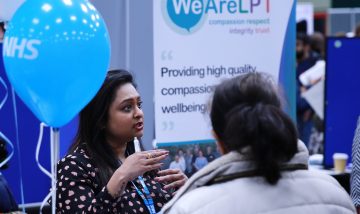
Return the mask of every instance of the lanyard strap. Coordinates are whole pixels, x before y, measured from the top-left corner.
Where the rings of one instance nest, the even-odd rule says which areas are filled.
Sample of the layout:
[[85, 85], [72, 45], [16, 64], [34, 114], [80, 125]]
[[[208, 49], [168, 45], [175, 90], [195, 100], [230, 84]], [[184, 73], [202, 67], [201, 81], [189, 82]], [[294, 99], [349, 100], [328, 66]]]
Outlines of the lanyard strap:
[[[140, 176], [138, 176], [138, 178], [144, 190], [144, 193], [131, 181], [131, 182], [135, 188], [137, 192], [143, 200], [146, 206], [150, 213], [151, 214], [156, 214], [156, 213], [153, 200], [150, 194], [150, 192], [147, 187], [142, 177]], [[145, 193], [145, 196], [144, 194]]]

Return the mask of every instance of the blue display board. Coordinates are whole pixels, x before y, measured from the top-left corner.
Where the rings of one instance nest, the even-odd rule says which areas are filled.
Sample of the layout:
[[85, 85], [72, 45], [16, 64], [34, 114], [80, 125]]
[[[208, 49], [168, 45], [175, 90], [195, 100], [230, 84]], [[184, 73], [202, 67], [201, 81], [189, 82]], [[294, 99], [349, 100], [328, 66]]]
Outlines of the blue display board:
[[[14, 155], [8, 164], [9, 168], [1, 171], [7, 180], [12, 191], [18, 203], [22, 203], [21, 188], [21, 179], [22, 181], [24, 200], [25, 203], [34, 203], [41, 202], [49, 192], [51, 184], [50, 180], [38, 167], [35, 158], [36, 145], [39, 135], [39, 126], [40, 122], [15, 94], [15, 98], [16, 108], [14, 106], [14, 102], [12, 94], [11, 85], [8, 80], [5, 73], [2, 56], [0, 54], [0, 80], [2, 80], [0, 87], [0, 103], [6, 97], [6, 101], [0, 109], [0, 131], [13, 143], [15, 148]], [[77, 123], [76, 117], [72, 122], [60, 129], [60, 157], [64, 156], [75, 134]], [[43, 141], [39, 156], [39, 160], [42, 165], [50, 171], [50, 132], [47, 127], [44, 132]], [[17, 145], [16, 129], [18, 133], [19, 151]], [[16, 109], [17, 120], [16, 124], [14, 110]], [[2, 53], [2, 43], [0, 43], [0, 53]]]
[[359, 91], [360, 79], [360, 61], [358, 56], [360, 52], [360, 38], [328, 38], [327, 41], [326, 72], [325, 87], [325, 130], [324, 159], [324, 164], [327, 169], [333, 167], [333, 162], [332, 155], [336, 152], [347, 153], [350, 158], [347, 163], [350, 163], [351, 159], [351, 149], [358, 116], [360, 115], [360, 95]]

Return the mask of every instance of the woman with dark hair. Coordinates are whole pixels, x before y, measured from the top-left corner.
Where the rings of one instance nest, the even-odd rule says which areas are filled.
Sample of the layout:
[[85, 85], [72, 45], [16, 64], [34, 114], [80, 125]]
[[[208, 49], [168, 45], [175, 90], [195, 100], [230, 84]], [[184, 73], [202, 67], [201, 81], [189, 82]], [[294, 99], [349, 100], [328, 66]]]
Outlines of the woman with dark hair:
[[4, 22], [0, 22], [0, 43], [2, 43], [4, 37], [5, 31], [5, 23]]
[[267, 213], [316, 213], [320, 214], [331, 213], [354, 213], [355, 211], [348, 194], [331, 176], [307, 170], [308, 152], [304, 144], [297, 140], [297, 133], [296, 128], [290, 118], [282, 111], [280, 99], [269, 76], [259, 73], [249, 73], [223, 82], [215, 90], [212, 102], [210, 115], [213, 128], [213, 134], [216, 140], [222, 156], [210, 163], [192, 176], [169, 203], [165, 205], [162, 211], [169, 214], [186, 213]]
[[161, 161], [168, 156], [168, 151], [158, 150], [135, 152], [134, 138], [140, 138], [143, 134], [143, 113], [141, 107], [142, 102], [137, 90], [131, 74], [123, 70], [114, 70], [108, 72], [106, 79], [97, 94], [92, 100], [80, 113], [79, 126], [75, 141], [69, 150], [69, 154], [58, 163], [57, 186], [57, 211], [61, 213], [150, 213], [157, 213], [165, 203], [171, 199], [172, 194], [169, 190], [183, 185], [188, 178], [178, 170], [169, 170], [157, 171], [161, 166]]

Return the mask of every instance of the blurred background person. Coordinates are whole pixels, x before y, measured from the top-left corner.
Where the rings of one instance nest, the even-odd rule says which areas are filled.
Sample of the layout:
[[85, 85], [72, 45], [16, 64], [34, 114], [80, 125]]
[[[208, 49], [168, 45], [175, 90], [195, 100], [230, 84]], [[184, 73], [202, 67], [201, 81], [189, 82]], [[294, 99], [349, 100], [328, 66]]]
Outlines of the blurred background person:
[[174, 159], [170, 164], [169, 169], [179, 169], [183, 172], [185, 172], [185, 168], [180, 162], [180, 160], [179, 155], [175, 155], [174, 158]]
[[212, 147], [211, 146], [207, 146], [206, 149], [206, 156], [205, 156], [208, 162], [211, 162], [216, 159], [215, 155], [212, 150]]
[[310, 48], [314, 53], [315, 58], [318, 54], [318, 57], [323, 59], [325, 56], [325, 37], [323, 33], [319, 32], [315, 32], [311, 35], [310, 36]]
[[198, 155], [195, 160], [194, 166], [198, 172], [198, 170], [199, 170], [208, 164], [208, 160], [204, 157], [203, 151], [201, 149], [198, 151]]
[[316, 61], [317, 61], [321, 58], [319, 54], [311, 50], [310, 41], [309, 37], [303, 33], [298, 33], [296, 40], [296, 85], [296, 102], [297, 122], [297, 126], [299, 133], [299, 138], [307, 145], [308, 145], [310, 137], [314, 124], [313, 120], [314, 112], [309, 104], [301, 95], [306, 92], [306, 90], [311, 86], [305, 86], [300, 82], [299, 76], [304, 72], [310, 68], [315, 65]]
[[[317, 60], [314, 65], [308, 70], [303, 72], [302, 74], [308, 71], [311, 72], [310, 70], [315, 68], [319, 69], [320, 65], [323, 65], [323, 70], [322, 74], [312, 75], [311, 79], [307, 85], [303, 85], [303, 89], [301, 95], [307, 91], [312, 87], [321, 81], [325, 79], [325, 60], [324, 62], [325, 56], [325, 37], [323, 33], [319, 32], [315, 32], [309, 36], [310, 44], [310, 48], [314, 58]], [[310, 154], [322, 154], [324, 146], [324, 123], [323, 119], [321, 119], [319, 115], [314, 112], [312, 118], [312, 122], [313, 126], [310, 134], [308, 143], [308, 147]], [[315, 99], [324, 99], [324, 96], [320, 96]]]
[[354, 31], [354, 36], [356, 37], [360, 37], [360, 23], [358, 23]]
[[193, 156], [194, 158], [193, 152], [191, 148], [187, 148], [186, 151], [185, 158], [186, 168], [185, 173], [189, 178], [193, 173]]
[[197, 144], [194, 145], [193, 154], [192, 164], [193, 166], [193, 172], [194, 174], [197, 170], [195, 166], [195, 162], [197, 157], [198, 157], [198, 153], [200, 149], [200, 146]]
[[184, 153], [183, 149], [179, 148], [177, 152], [177, 154], [179, 157], [179, 163], [181, 164], [181, 168], [182, 172], [185, 172], [186, 166], [185, 158], [184, 157]]

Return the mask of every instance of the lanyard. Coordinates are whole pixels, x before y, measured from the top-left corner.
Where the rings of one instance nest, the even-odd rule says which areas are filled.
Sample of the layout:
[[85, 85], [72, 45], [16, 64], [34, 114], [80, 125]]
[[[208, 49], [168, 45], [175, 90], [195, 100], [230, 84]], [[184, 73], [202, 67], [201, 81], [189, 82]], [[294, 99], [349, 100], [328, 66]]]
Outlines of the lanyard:
[[[144, 193], [131, 181], [137, 192], [143, 200], [148, 210], [149, 210], [150, 214], [156, 214], [156, 213], [153, 200], [147, 187], [142, 177], [140, 176], [138, 176], [138, 178], [144, 190]], [[145, 196], [144, 194], [145, 192]]]

